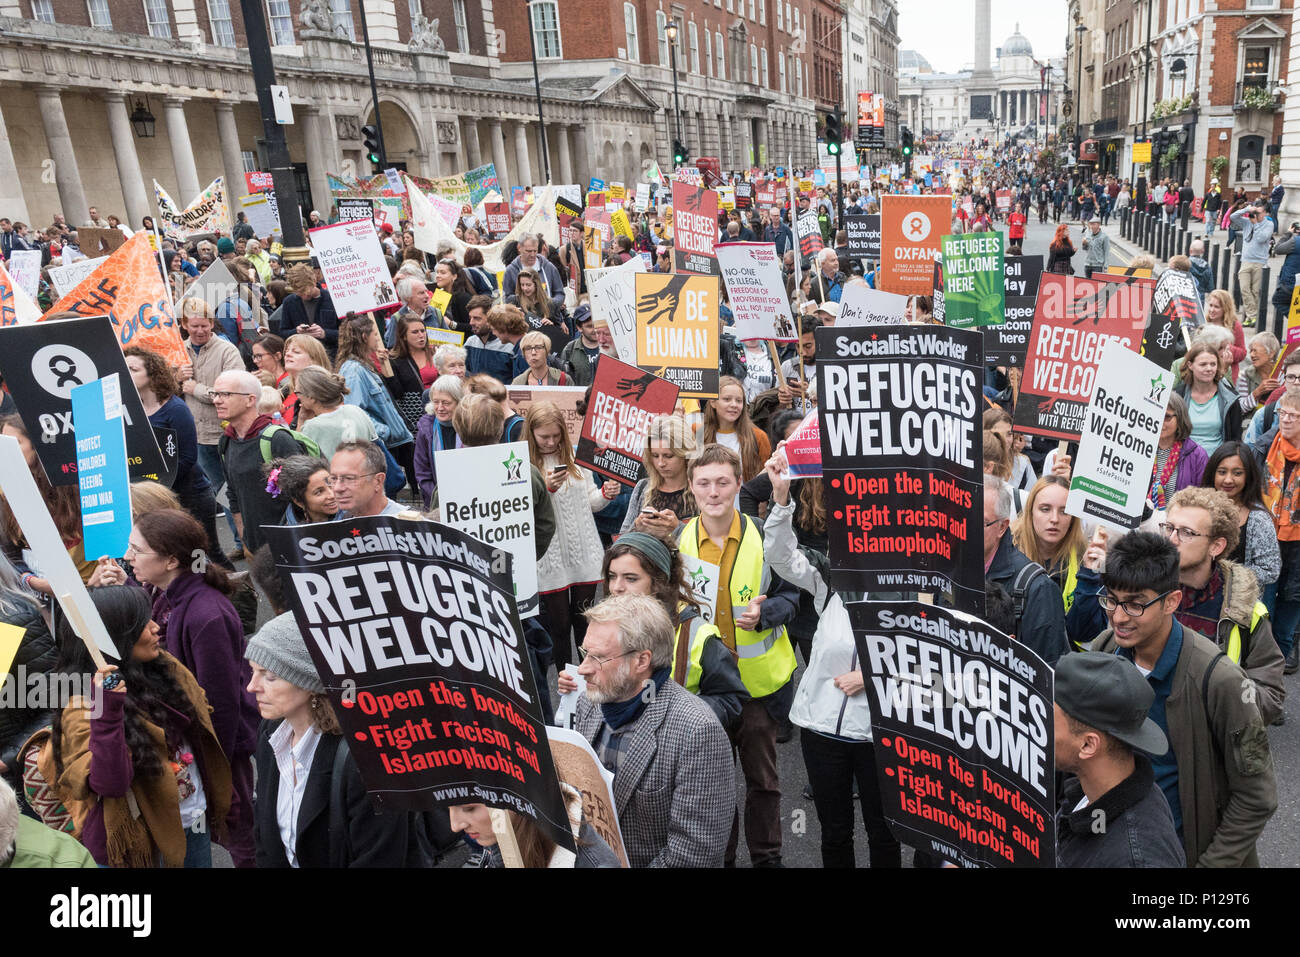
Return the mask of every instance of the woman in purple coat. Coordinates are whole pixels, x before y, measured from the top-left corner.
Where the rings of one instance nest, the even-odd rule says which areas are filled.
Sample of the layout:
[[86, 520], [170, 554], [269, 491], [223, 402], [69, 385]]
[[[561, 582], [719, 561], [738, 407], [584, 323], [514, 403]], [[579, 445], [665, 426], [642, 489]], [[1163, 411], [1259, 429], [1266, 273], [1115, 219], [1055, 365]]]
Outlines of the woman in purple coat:
[[1158, 443], [1148, 497], [1152, 507], [1162, 512], [1174, 493], [1184, 488], [1200, 485], [1208, 460], [1208, 452], [1190, 438], [1192, 426], [1185, 400], [1177, 394], [1170, 394]]
[[254, 867], [253, 808], [253, 778], [251, 758], [255, 750], [259, 715], [254, 697], [246, 690], [252, 670], [243, 656], [244, 636], [240, 618], [228, 598], [233, 588], [224, 568], [206, 560], [207, 535], [202, 526], [185, 511], [169, 509], [145, 513], [136, 520], [126, 557], [132, 561], [135, 579], [162, 592], [155, 604], [155, 618], [164, 631], [164, 648], [193, 674], [213, 709], [211, 720], [215, 735], [230, 763], [233, 789], [228, 826], [230, 836], [227, 845], [236, 866]]

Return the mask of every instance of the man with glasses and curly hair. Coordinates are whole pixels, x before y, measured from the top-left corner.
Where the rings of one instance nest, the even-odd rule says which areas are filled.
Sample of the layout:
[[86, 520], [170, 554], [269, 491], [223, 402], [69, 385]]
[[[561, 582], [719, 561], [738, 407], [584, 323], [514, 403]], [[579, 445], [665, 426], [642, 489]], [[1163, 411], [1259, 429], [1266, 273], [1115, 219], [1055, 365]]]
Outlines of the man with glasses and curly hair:
[[1169, 751], [1151, 757], [1156, 781], [1168, 801], [1190, 867], [1258, 867], [1257, 839], [1277, 807], [1276, 785], [1266, 729], [1256, 701], [1255, 685], [1240, 667], [1211, 640], [1181, 624], [1176, 614], [1183, 600], [1180, 553], [1171, 541], [1160, 534], [1134, 531], [1110, 548], [1102, 578], [1104, 590], [1097, 598], [1112, 625], [1092, 644], [1092, 650], [1118, 655], [1132, 663], [1149, 683], [1155, 696], [1148, 713], [1169, 740]]

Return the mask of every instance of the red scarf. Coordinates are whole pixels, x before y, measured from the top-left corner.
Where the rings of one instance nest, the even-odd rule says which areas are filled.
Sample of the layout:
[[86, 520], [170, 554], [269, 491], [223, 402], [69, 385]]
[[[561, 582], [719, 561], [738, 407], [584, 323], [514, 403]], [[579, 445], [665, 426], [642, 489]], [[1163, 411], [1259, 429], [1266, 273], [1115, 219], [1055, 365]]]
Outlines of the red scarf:
[[[253, 421], [249, 429], [244, 438], [252, 436], [259, 435], [266, 428], [274, 423], [273, 417], [260, 413]], [[231, 439], [239, 439], [241, 438], [232, 425], [227, 424], [224, 430], [224, 434]]]
[[1154, 463], [1152, 481], [1148, 497], [1154, 507], [1158, 510], [1165, 511], [1167, 504], [1166, 485], [1171, 481], [1176, 470], [1182, 449], [1182, 442], [1171, 448], [1170, 454], [1159, 476], [1156, 477]]

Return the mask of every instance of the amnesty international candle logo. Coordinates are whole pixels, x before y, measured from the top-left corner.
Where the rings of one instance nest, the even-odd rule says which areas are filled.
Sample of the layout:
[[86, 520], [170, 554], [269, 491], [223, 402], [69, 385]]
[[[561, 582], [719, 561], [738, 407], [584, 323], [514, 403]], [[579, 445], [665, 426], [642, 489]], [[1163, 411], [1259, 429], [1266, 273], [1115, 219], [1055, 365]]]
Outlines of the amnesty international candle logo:
[[711, 277], [638, 273], [635, 278], [637, 307], [636, 324], [637, 365], [644, 371], [649, 372], [679, 387], [682, 398], [704, 398], [717, 396], [719, 335], [718, 316], [719, 280]]

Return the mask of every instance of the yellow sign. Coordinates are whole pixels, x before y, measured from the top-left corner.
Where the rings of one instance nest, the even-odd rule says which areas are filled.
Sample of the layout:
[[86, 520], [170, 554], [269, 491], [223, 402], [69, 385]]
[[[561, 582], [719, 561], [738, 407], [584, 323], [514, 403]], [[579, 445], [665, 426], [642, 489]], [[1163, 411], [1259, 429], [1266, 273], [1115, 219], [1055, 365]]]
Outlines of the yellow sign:
[[620, 209], [612, 213], [610, 218], [610, 222], [613, 232], [619, 235], [623, 235], [630, 239], [634, 239], [634, 233], [627, 213], [624, 210]]
[[731, 210], [735, 208], [735, 191], [733, 186], [723, 186], [716, 188], [719, 198], [719, 205], [721, 209]]
[[626, 191], [625, 184], [620, 182], [610, 182], [607, 186], [607, 190], [608, 198], [623, 201], [626, 197]]
[[638, 273], [635, 277], [636, 307], [636, 364], [644, 371], [650, 372], [678, 386], [684, 399], [717, 397], [719, 372], [719, 279], [715, 277]]
[[1285, 342], [1288, 347], [1300, 341], [1300, 284], [1297, 285], [1293, 292], [1286, 324], [1285, 337]]
[[443, 344], [448, 344], [456, 346], [464, 346], [465, 333], [455, 330], [426, 327], [427, 339], [431, 347]]
[[0, 623], [0, 687], [2, 687], [8, 675], [10, 667], [26, 632], [26, 628], [6, 623]]
[[1149, 268], [1141, 268], [1129, 266], [1109, 266], [1106, 271], [1109, 275], [1134, 276], [1138, 278], [1152, 278], [1152, 270]]
[[601, 267], [603, 262], [602, 251], [602, 243], [600, 230], [595, 225], [586, 225], [584, 229], [583, 249], [584, 253], [584, 268], [592, 269]]
[[1152, 144], [1149, 140], [1145, 142], [1134, 142], [1132, 149], [1132, 159], [1134, 163], [1148, 164], [1152, 162]]
[[430, 300], [430, 304], [436, 308], [440, 314], [445, 315], [448, 306], [451, 300], [451, 296], [450, 292], [441, 289], [432, 293]]
[[802, 193], [811, 194], [814, 189], [814, 185], [812, 179], [798, 179], [798, 191]]

